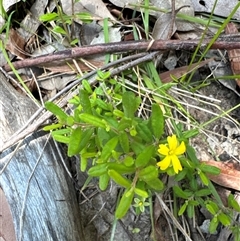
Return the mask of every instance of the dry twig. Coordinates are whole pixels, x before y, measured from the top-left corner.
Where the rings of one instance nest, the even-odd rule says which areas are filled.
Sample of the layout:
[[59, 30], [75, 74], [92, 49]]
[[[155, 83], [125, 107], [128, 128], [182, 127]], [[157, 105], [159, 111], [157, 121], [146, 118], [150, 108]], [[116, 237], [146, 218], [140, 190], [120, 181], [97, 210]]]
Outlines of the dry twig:
[[[135, 41], [117, 42], [80, 47], [71, 48], [66, 50], [56, 52], [52, 54], [42, 55], [42, 56], [26, 59], [12, 63], [15, 69], [34, 66], [39, 66], [44, 63], [48, 63], [50, 62], [77, 58], [82, 57], [90, 56], [98, 54], [114, 53], [125, 52], [137, 51], [142, 51], [175, 50], [190, 50], [195, 48], [199, 45], [199, 40], [154, 40], [154, 42], [150, 41]], [[235, 38], [230, 38], [229, 42], [229, 35], [227, 40], [223, 37], [220, 38], [220, 40], [211, 45], [211, 49], [228, 49], [226, 50], [235, 49], [240, 49], [240, 43], [239, 39], [240, 37], [239, 35]], [[210, 43], [211, 39], [205, 39], [202, 43], [202, 47], [206, 47]], [[11, 68], [8, 64], [2, 67], [6, 71], [11, 71]]]

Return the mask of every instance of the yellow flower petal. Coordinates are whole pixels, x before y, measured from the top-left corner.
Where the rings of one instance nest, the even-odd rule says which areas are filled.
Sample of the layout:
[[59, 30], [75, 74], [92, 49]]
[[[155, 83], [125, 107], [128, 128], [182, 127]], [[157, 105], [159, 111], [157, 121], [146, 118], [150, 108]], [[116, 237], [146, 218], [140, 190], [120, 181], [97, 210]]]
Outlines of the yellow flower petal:
[[177, 156], [174, 155], [171, 157], [172, 161], [173, 168], [175, 173], [178, 174], [178, 172], [182, 170], [182, 167], [180, 162]]
[[173, 136], [168, 136], [167, 139], [170, 151], [174, 151], [177, 147], [178, 143], [176, 135], [171, 135]]
[[163, 155], [167, 156], [169, 152], [169, 148], [165, 145], [164, 144], [160, 144], [159, 147], [158, 152]]
[[182, 141], [180, 145], [175, 149], [174, 154], [176, 155], [180, 155], [184, 153], [185, 153], [186, 149], [185, 143]]
[[171, 160], [170, 156], [166, 156], [163, 160], [157, 163], [157, 164], [160, 168], [161, 170], [165, 170], [170, 166], [171, 162]]

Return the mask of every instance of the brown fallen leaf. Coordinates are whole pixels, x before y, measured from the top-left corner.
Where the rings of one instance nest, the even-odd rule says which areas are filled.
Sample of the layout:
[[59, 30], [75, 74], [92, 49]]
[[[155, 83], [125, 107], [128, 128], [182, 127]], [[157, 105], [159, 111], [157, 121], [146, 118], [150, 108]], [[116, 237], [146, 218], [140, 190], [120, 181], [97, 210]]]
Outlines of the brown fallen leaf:
[[74, 65], [70, 60], [67, 64], [67, 61], [61, 61], [48, 63], [40, 65], [38, 66], [47, 69], [53, 73], [63, 73], [68, 74], [77, 73], [78, 71], [77, 67], [78, 68], [82, 70], [81, 71], [85, 72], [86, 71], [90, 71], [95, 68], [101, 68], [104, 64], [104, 62], [102, 61], [97, 61], [93, 60], [83, 61], [78, 60], [76, 63], [78, 64], [78, 66]]
[[21, 37], [17, 31], [13, 29], [10, 29], [8, 38], [6, 46], [6, 49], [12, 53], [12, 54], [17, 56], [18, 58], [23, 59], [27, 58], [27, 57], [29, 54], [24, 50], [25, 48], [25, 44], [26, 44], [25, 40]]
[[188, 73], [190, 73], [195, 70], [201, 67], [202, 67], [214, 59], [212, 58], [205, 60], [198, 63], [195, 63], [190, 66], [185, 66], [179, 67], [169, 71], [167, 71], [163, 73], [159, 74], [160, 78], [163, 83], [168, 83], [172, 81], [171, 75], [172, 76], [176, 76], [174, 77], [179, 78]]
[[212, 181], [224, 187], [233, 189], [239, 191], [240, 191], [240, 171], [236, 169], [236, 164], [232, 163], [220, 162], [212, 160], [205, 162], [208, 165], [214, 166], [219, 168], [221, 171], [219, 175], [212, 175], [208, 174], [208, 176], [210, 179]]
[[[234, 50], [230, 50], [226, 51], [228, 52], [229, 59], [231, 64], [231, 68], [234, 75], [239, 75], [240, 73], [240, 49], [232, 49]], [[231, 22], [227, 24], [225, 31], [226, 34], [233, 34], [238, 33], [238, 30], [235, 24]], [[236, 79], [237, 84], [240, 88], [240, 79]]]

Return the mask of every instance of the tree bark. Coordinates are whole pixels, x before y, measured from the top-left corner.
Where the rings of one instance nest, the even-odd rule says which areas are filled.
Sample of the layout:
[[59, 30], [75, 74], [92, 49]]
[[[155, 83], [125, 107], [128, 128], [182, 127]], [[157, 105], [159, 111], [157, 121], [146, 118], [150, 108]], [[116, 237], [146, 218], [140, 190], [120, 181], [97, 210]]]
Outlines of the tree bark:
[[[33, 241], [38, 240], [59, 241], [75, 241], [84, 240], [81, 227], [79, 209], [73, 183], [71, 179], [63, 165], [62, 158], [66, 161], [65, 151], [60, 147], [58, 149], [53, 141], [45, 132], [39, 131], [25, 138], [19, 146], [13, 146], [0, 154], [0, 185], [4, 192], [7, 200], [9, 204], [13, 219], [16, 237], [17, 241]], [[36, 105], [28, 98], [17, 92], [11, 85], [7, 83], [4, 77], [0, 71], [0, 146], [25, 123], [37, 109]]]

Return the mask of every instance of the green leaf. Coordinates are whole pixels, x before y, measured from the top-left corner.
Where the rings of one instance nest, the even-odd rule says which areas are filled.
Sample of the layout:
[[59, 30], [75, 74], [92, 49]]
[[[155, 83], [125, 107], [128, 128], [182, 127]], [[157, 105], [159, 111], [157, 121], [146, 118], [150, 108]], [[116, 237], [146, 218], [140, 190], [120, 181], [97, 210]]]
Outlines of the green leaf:
[[123, 164], [111, 162], [112, 163], [108, 163], [108, 169], [112, 169], [120, 173], [121, 174], [130, 174], [134, 173], [136, 169], [135, 168], [134, 166], [127, 166]]
[[93, 21], [93, 17], [87, 12], [82, 12], [75, 15], [79, 18], [79, 19], [85, 23], [91, 23]]
[[228, 206], [233, 208], [234, 209], [238, 212], [240, 212], [240, 206], [236, 200], [234, 199], [234, 195], [232, 194], [231, 193], [228, 197]]
[[145, 181], [151, 188], [157, 191], [159, 191], [163, 190], [164, 186], [163, 182], [159, 179], [158, 178], [154, 179], [150, 180], [151, 181], [145, 180]]
[[109, 139], [111, 139], [112, 136], [111, 133], [106, 131], [106, 129], [100, 128], [97, 129], [96, 142], [97, 146], [100, 146], [102, 149], [103, 147]]
[[79, 154], [80, 150], [80, 146], [82, 135], [82, 131], [81, 127], [76, 127], [78, 128], [74, 129], [70, 137], [68, 148], [68, 156], [70, 157], [74, 155]]
[[111, 75], [112, 74], [108, 71], [104, 72], [100, 70], [99, 71], [98, 69], [97, 74], [99, 78], [97, 79], [104, 80], [108, 79]]
[[43, 128], [44, 131], [48, 131], [57, 129], [62, 127], [62, 124], [58, 123], [59, 124], [54, 124], [48, 125], [44, 127]]
[[[193, 191], [197, 191], [199, 187], [198, 186], [198, 181], [196, 177], [195, 176], [191, 176], [193, 177], [191, 178], [189, 183], [190, 185], [190, 189]], [[189, 173], [188, 176], [190, 175]]]
[[84, 89], [86, 90], [88, 94], [92, 94], [93, 92], [90, 84], [89, 83], [85, 78], [83, 81], [82, 79], [82, 84]]
[[100, 99], [96, 99], [95, 104], [96, 102], [97, 106], [104, 110], [108, 111], [112, 111], [112, 106], [109, 104]]
[[214, 166], [209, 165], [206, 163], [201, 163], [200, 167], [199, 165], [199, 169], [200, 169], [204, 172], [211, 173], [209, 174], [215, 175], [219, 175], [221, 171], [220, 169]]
[[61, 27], [59, 26], [55, 26], [53, 29], [54, 32], [57, 33], [61, 34], [66, 35], [66, 31]]
[[132, 121], [133, 123], [132, 119], [124, 117], [124, 118], [121, 119], [118, 125], [118, 128], [116, 128], [120, 131], [125, 131], [127, 129], [132, 127]]
[[164, 132], [164, 119], [162, 111], [159, 105], [160, 104], [152, 104], [152, 111], [150, 119], [151, 125], [152, 130], [155, 137], [155, 138], [160, 139], [160, 138]]
[[65, 135], [66, 137], [66, 135], [71, 133], [72, 129], [70, 128], [63, 128], [65, 129], [61, 129], [52, 131], [52, 136], [57, 135]]
[[[80, 100], [78, 96], [73, 96], [73, 98], [68, 101], [71, 105], [72, 104], [76, 107], [78, 107], [80, 103], [79, 100]], [[76, 110], [76, 109], [75, 108], [75, 110]]]
[[220, 212], [217, 217], [218, 217], [218, 219], [221, 223], [221, 224], [225, 226], [229, 226], [231, 223], [231, 219], [228, 217], [230, 216], [228, 216], [222, 212]]
[[87, 113], [83, 113], [79, 115], [79, 118], [86, 123], [90, 124], [96, 127], [106, 128], [106, 125], [101, 118], [95, 116]]
[[146, 145], [142, 145], [144, 144], [137, 142], [139, 141], [132, 141], [130, 144], [131, 147], [135, 154], [138, 155], [144, 150], [145, 146]]
[[111, 155], [113, 150], [114, 150], [118, 143], [119, 139], [119, 137], [117, 136], [115, 136], [106, 143], [103, 148], [102, 151], [100, 158], [102, 161], [103, 162], [109, 161], [107, 160], [109, 159]]
[[223, 205], [222, 200], [219, 195], [215, 187], [210, 180], [209, 183], [208, 187], [211, 191], [211, 192], [213, 195], [215, 199], [219, 204], [220, 205], [224, 206]]
[[135, 127], [133, 126], [130, 130], [130, 135], [133, 137], [137, 135], [137, 132]]
[[70, 42], [71, 47], [72, 46], [74, 46], [78, 44], [79, 43], [79, 39], [77, 38], [76, 38], [74, 39]]
[[131, 167], [134, 163], [134, 159], [130, 156], [126, 156], [123, 161], [123, 164], [128, 167]]
[[178, 212], [178, 216], [181, 216], [185, 211], [187, 207], [187, 202], [185, 202], [181, 207]]
[[142, 167], [146, 166], [149, 162], [150, 160], [153, 156], [155, 149], [155, 147], [153, 146], [149, 146], [147, 147], [137, 156], [135, 164], [136, 167]]
[[[106, 126], [110, 126], [114, 128], [115, 129], [117, 129], [118, 125], [118, 122], [115, 117], [104, 115], [103, 118], [105, 121]], [[104, 114], [111, 114], [112, 116], [112, 111], [108, 112]]]
[[79, 93], [79, 97], [82, 108], [83, 108], [83, 112], [88, 114], [92, 114], [92, 107], [89, 99], [89, 95], [88, 92], [82, 89], [80, 89]]
[[189, 202], [187, 208], [187, 213], [189, 218], [193, 218], [194, 214], [194, 205]]
[[49, 13], [41, 15], [39, 19], [40, 21], [44, 22], [49, 21], [47, 22], [52, 21], [53, 21], [57, 19], [58, 17], [58, 13], [54, 13], [56, 12], [52, 13]]
[[45, 104], [45, 108], [49, 111], [53, 113], [58, 118], [60, 122], [66, 122], [67, 120], [68, 115], [59, 107], [55, 104], [52, 102], [46, 102]]
[[101, 191], [105, 191], [107, 189], [109, 182], [110, 178], [108, 174], [106, 173], [102, 175], [99, 177], [99, 187]]
[[182, 138], [187, 139], [191, 138], [199, 134], [199, 130], [197, 129], [193, 129], [186, 131], [182, 132]]
[[194, 172], [195, 172], [196, 164], [194, 163], [190, 160], [184, 157], [181, 157], [180, 160], [183, 166], [187, 168], [189, 171]]
[[175, 176], [175, 181], [179, 182], [180, 181], [184, 179], [185, 178], [188, 171], [187, 167], [186, 169], [185, 167], [183, 170], [176, 175]]
[[103, 163], [99, 164], [90, 168], [88, 171], [88, 175], [94, 177], [96, 177], [106, 174], [108, 169], [107, 170], [108, 166], [108, 163]]
[[144, 198], [148, 198], [149, 195], [148, 195], [147, 191], [137, 188], [134, 188], [134, 192], [138, 195]]
[[209, 227], [209, 231], [212, 235], [213, 234], [216, 232], [219, 222], [217, 219], [213, 218], [210, 223]]
[[134, 118], [134, 115], [138, 107], [136, 99], [137, 98], [133, 92], [127, 91], [123, 93], [122, 100], [123, 107], [124, 113], [127, 118]]
[[126, 132], [121, 132], [119, 135], [119, 142], [125, 154], [126, 152], [126, 155], [129, 151], [129, 140], [128, 136]]
[[[81, 112], [78, 108], [75, 108], [74, 111], [74, 119], [76, 123], [80, 123], [81, 122], [79, 116]], [[79, 104], [78, 105], [79, 107]]]
[[149, 165], [151, 166], [148, 166], [140, 171], [139, 174], [139, 178], [145, 181], [151, 181], [152, 179], [156, 179], [158, 176], [158, 168], [155, 166]]
[[196, 165], [197, 164], [198, 165], [199, 164], [199, 160], [197, 159], [196, 154], [194, 148], [187, 144], [186, 147], [187, 154], [190, 160]]
[[210, 190], [206, 188], [207, 189], [201, 189], [195, 192], [194, 195], [198, 197], [200, 197], [207, 196], [211, 194], [211, 190]]
[[85, 172], [87, 167], [88, 161], [88, 159], [83, 157], [82, 156], [80, 153], [80, 168], [81, 172]]
[[112, 169], [110, 169], [109, 171], [108, 169], [108, 174], [117, 184], [126, 188], [130, 188], [131, 186], [131, 181], [128, 179], [119, 174], [118, 172]]
[[123, 118], [124, 117], [124, 113], [121, 111], [117, 109], [114, 109], [113, 111], [113, 115], [117, 117]]
[[86, 159], [90, 158], [93, 158], [97, 156], [98, 154], [95, 152], [90, 152], [84, 151], [86, 152], [81, 152], [82, 154], [81, 153], [82, 158], [88, 158]]
[[83, 131], [81, 140], [79, 146], [79, 152], [84, 148], [86, 147], [89, 142], [89, 141], [92, 136], [94, 132], [95, 131], [91, 128], [92, 129], [88, 129], [84, 131]]
[[215, 215], [219, 210], [219, 208], [216, 203], [212, 202], [213, 201], [208, 201], [208, 203], [206, 205], [207, 210], [213, 215]]
[[199, 173], [200, 178], [204, 185], [208, 186], [209, 182], [209, 180], [207, 176], [200, 170], [199, 172], [198, 170], [198, 175]]
[[146, 123], [141, 123], [136, 126], [136, 130], [138, 134], [142, 139], [148, 143], [152, 142], [153, 140], [153, 135], [151, 131]]
[[232, 232], [234, 236], [234, 241], [239, 241], [240, 239], [240, 230], [239, 225], [233, 225], [231, 228]]
[[200, 203], [198, 201], [194, 200], [189, 200], [188, 203], [194, 206], [198, 206]]
[[131, 205], [134, 195], [134, 194], [133, 190], [126, 189], [124, 193], [123, 194], [123, 195], [115, 212], [115, 217], [118, 219], [120, 219], [124, 217], [129, 209]]
[[75, 121], [73, 116], [68, 116], [67, 118], [66, 125], [71, 126], [73, 126], [75, 122]]
[[182, 199], [187, 199], [191, 197], [193, 194], [192, 192], [184, 191], [178, 186], [173, 186], [173, 190], [175, 194], [179, 197], [184, 198]]
[[56, 135], [52, 135], [54, 139], [55, 140], [62, 143], [68, 144], [70, 140], [70, 138], [66, 136], [55, 134]]

